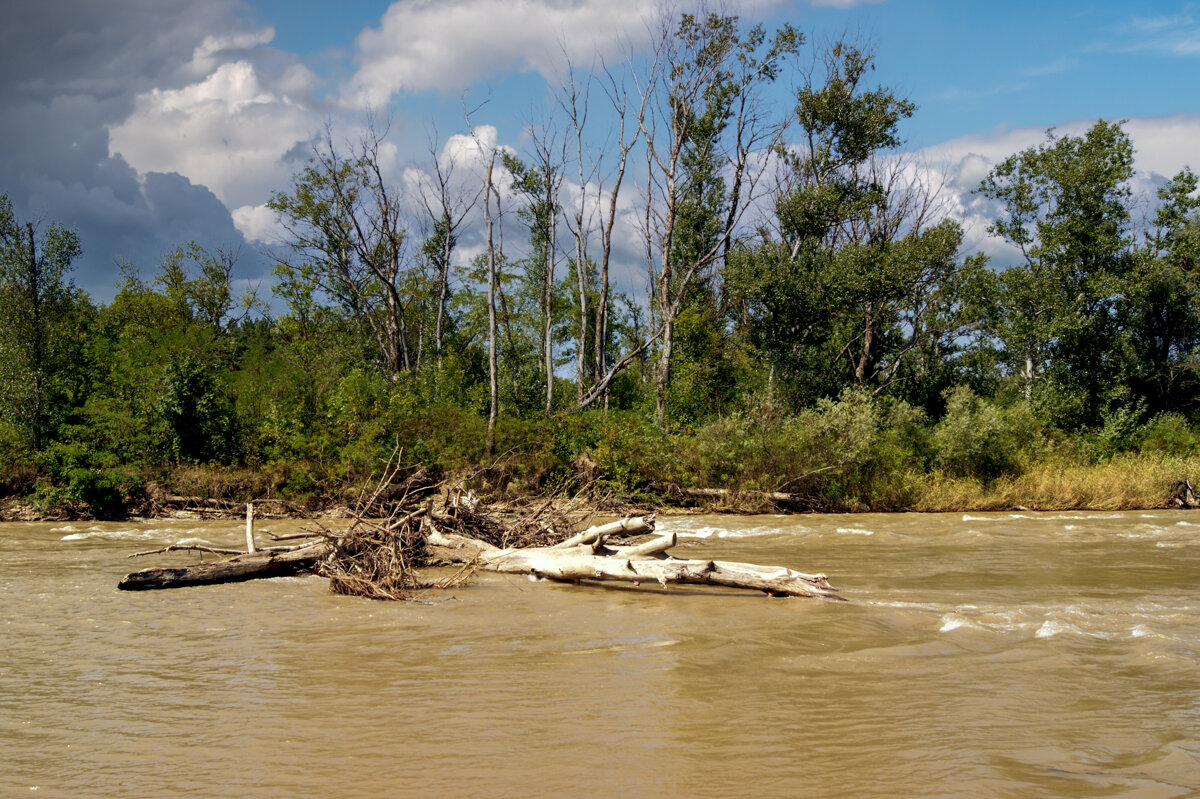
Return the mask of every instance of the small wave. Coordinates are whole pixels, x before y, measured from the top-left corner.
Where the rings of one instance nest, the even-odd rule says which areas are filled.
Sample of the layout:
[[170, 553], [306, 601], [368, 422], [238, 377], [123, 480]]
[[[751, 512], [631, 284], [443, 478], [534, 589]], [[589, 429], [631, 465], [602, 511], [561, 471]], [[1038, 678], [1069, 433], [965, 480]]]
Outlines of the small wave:
[[966, 522], [970, 521], [975, 522], [990, 522], [1007, 521], [1017, 519], [1031, 519], [1036, 518], [1024, 514], [1014, 513], [1009, 514], [997, 514], [985, 516], [967, 514], [963, 514], [962, 521]]
[[195, 537], [189, 537], [187, 538], [180, 539], [174, 542], [176, 545], [187, 546], [213, 546], [213, 542], [203, 538]]
[[1101, 513], [1099, 514], [1060, 514], [1045, 518], [1050, 518], [1058, 520], [1106, 520], [1119, 519], [1124, 516], [1119, 513]]
[[860, 528], [848, 528], [838, 527], [835, 532], [839, 534], [846, 534], [870, 536], [875, 534], [874, 531]]
[[149, 540], [162, 537], [165, 531], [156, 529], [104, 530], [92, 528], [86, 531], [71, 533], [61, 537], [61, 541], [77, 541], [95, 539], [119, 541], [124, 540], [134, 540], [138, 541]]
[[1122, 513], [1072, 514], [1042, 514], [1032, 515], [1028, 513], [997, 513], [987, 516], [968, 514], [964, 514], [962, 518], [963, 522], [972, 521], [986, 521], [991, 522], [1016, 520], [1081, 521], [1123, 519]]
[[949, 632], [961, 628], [978, 628], [978, 625], [963, 617], [953, 613], [942, 615], [942, 624], [938, 632]]
[[1039, 628], [1034, 636], [1037, 638], [1048, 638], [1066, 632], [1080, 633], [1080, 631], [1073, 626], [1056, 620], [1047, 619]]
[[698, 526], [694, 528], [660, 525], [659, 532], [673, 532], [681, 538], [709, 539], [714, 537], [724, 539], [736, 539], [785, 534], [806, 533], [813, 532], [812, 528], [800, 527], [790, 527], [786, 530], [771, 526], [758, 526], [739, 529], [708, 526]]
[[1180, 521], [1176, 523], [1176, 526], [1182, 527], [1186, 527], [1191, 528], [1200, 527], [1200, 524], [1192, 522], [1184, 521]]
[[878, 607], [903, 609], [936, 610], [945, 606], [939, 603], [924, 602], [888, 601], [871, 600], [868, 604]]

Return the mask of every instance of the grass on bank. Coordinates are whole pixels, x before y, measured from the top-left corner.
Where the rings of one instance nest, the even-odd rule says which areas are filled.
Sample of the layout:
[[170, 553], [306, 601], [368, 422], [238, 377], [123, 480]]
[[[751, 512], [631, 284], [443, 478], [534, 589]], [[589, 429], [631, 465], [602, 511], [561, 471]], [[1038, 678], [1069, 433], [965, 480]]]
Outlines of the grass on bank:
[[1054, 460], [1033, 464], [1022, 475], [1003, 476], [987, 483], [972, 477], [952, 477], [935, 471], [918, 481], [917, 497], [910, 509], [925, 512], [980, 511], [1020, 509], [1039, 510], [1136, 510], [1172, 506], [1172, 489], [1181, 480], [1196, 481], [1200, 474], [1200, 457], [1167, 455], [1152, 453], [1122, 453], [1106, 461], [1090, 464], [1072, 463]]

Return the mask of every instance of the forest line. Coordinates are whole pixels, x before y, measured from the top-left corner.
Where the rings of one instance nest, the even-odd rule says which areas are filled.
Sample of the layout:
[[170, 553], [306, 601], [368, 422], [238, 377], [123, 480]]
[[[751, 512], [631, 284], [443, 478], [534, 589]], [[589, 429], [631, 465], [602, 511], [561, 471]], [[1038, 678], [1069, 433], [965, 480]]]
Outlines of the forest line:
[[[810, 509], [936, 509], [1029, 506], [1141, 507], [1168, 501], [1170, 485], [1195, 473], [1200, 221], [1196, 174], [1185, 168], [1149, 198], [1133, 194], [1133, 144], [1120, 122], [1099, 121], [1080, 137], [1056, 135], [995, 165], [976, 191], [998, 209], [991, 231], [1020, 255], [1007, 265], [964, 251], [962, 229], [903, 157], [901, 129], [916, 106], [873, 80], [872, 51], [845, 40], [814, 48], [790, 26], [770, 32], [732, 17], [684, 17], [664, 28], [645, 61], [568, 74], [551, 117], [532, 129], [524, 152], [497, 145], [467, 114], [465, 134], [477, 157], [471, 170], [436, 150], [419, 186], [395, 180], [386, 169], [387, 126], [373, 122], [349, 145], [325, 131], [306, 166], [270, 202], [288, 238], [275, 267], [276, 308], [235, 287], [236, 254], [184, 243], [146, 276], [129, 264], [113, 301], [98, 304], [71, 282], [82, 244], [64, 223], [20, 220], [0, 194], [0, 479], [5, 493], [43, 506], [111, 516], [139, 507], [153, 483], [173, 493], [246, 498], [282, 497], [313, 507], [345, 498], [398, 449], [405, 462], [439, 475], [479, 468], [478, 486], [496, 492], [588, 491], [654, 500], [663, 485], [793, 493]], [[644, 303], [612, 277], [631, 252], [641, 252]]]

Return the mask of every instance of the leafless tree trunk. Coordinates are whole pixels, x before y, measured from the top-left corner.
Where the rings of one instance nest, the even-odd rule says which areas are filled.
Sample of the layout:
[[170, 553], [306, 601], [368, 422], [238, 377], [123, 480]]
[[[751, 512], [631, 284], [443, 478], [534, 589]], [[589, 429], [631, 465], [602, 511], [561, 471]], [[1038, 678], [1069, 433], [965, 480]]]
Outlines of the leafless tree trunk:
[[[623, 79], [619, 81], [611, 70], [606, 70], [607, 85], [606, 91], [617, 117], [617, 165], [611, 185], [607, 191], [607, 213], [603, 223], [599, 294], [595, 317], [594, 346], [594, 385], [603, 379], [607, 369], [607, 349], [609, 334], [609, 271], [613, 245], [612, 238], [620, 194], [625, 175], [629, 155], [640, 137], [640, 130], [635, 123], [633, 135], [628, 137], [626, 127], [630, 112], [629, 94]], [[638, 118], [644, 116], [648, 96], [642, 96], [640, 105], [634, 112]], [[606, 408], [608, 394], [605, 390]]]
[[[753, 201], [760, 174], [747, 168], [754, 150], [768, 150], [778, 139], [785, 123], [770, 122], [763, 110], [760, 86], [775, 79], [777, 61], [798, 48], [800, 37], [788, 26], [783, 27], [763, 52], [766, 39], [760, 27], [745, 33], [737, 29], [737, 18], [712, 16], [700, 21], [685, 14], [676, 32], [671, 27], [675, 21], [665, 18], [660, 22], [652, 68], [639, 88], [645, 109], [637, 118], [647, 146], [650, 169], [648, 189], [654, 211], [647, 226], [653, 229], [652, 244], [657, 250], [657, 274], [653, 276], [656, 309], [662, 332], [655, 377], [656, 415], [660, 425], [665, 421], [665, 402], [671, 374], [675, 324], [694, 279], [727, 253], [741, 218]], [[715, 244], [703, 252], [691, 253], [677, 264], [674, 250], [677, 224], [688, 174], [684, 156], [688, 146], [711, 143], [715, 162], [735, 175]], [[717, 116], [719, 122], [706, 134], [711, 140], [698, 140], [697, 120], [715, 103], [727, 103]]]
[[581, 405], [585, 392], [585, 370], [588, 328], [587, 276], [586, 272], [587, 254], [587, 241], [590, 234], [590, 218], [585, 228], [585, 218], [587, 210], [588, 184], [585, 168], [585, 152], [583, 144], [583, 134], [588, 112], [588, 92], [581, 94], [572, 74], [565, 89], [566, 95], [563, 105], [571, 124], [574, 142], [579, 190], [579, 197], [574, 212], [574, 224], [571, 231], [575, 241], [575, 255], [574, 262], [576, 281], [577, 303], [579, 315], [576, 367], [576, 402]]
[[314, 149], [313, 163], [296, 181], [304, 189], [293, 197], [284, 196], [272, 202], [289, 233], [293, 236], [292, 248], [315, 261], [321, 271], [317, 279], [322, 289], [344, 301], [359, 323], [364, 319], [372, 332], [385, 366], [393, 377], [411, 368], [405, 302], [402, 289], [408, 264], [406, 251], [407, 235], [400, 198], [382, 175], [378, 150], [388, 131], [369, 119], [366, 132], [345, 160], [333, 142], [332, 130], [327, 127], [324, 141]]
[[498, 380], [496, 303], [496, 251], [493, 235], [493, 217], [491, 209], [491, 197], [495, 194], [498, 207], [500, 199], [493, 182], [494, 167], [497, 154], [494, 148], [490, 154], [486, 173], [484, 204], [487, 240], [488, 294], [489, 381], [490, 401], [486, 443], [486, 450], [489, 457], [495, 453], [495, 427], [498, 416], [499, 403]]
[[431, 140], [429, 149], [432, 160], [433, 186], [422, 187], [422, 200], [433, 229], [433, 234], [438, 237], [440, 246], [437, 253], [437, 305], [435, 313], [434, 346], [436, 370], [441, 373], [444, 347], [446, 307], [449, 296], [449, 271], [457, 233], [465, 219], [474, 209], [482, 193], [482, 188], [475, 190], [473, 194], [456, 193], [454, 186], [454, 164], [452, 160], [440, 158], [435, 143]]

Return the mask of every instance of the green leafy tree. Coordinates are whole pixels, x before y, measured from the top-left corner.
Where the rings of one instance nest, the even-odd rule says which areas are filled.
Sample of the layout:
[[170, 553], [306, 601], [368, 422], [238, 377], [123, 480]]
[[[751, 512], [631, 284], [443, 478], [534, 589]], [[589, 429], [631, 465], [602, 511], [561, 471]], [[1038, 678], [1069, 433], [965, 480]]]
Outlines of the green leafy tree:
[[87, 388], [83, 341], [92, 306], [85, 294], [74, 287], [69, 277], [81, 249], [77, 234], [53, 222], [42, 233], [34, 222], [19, 223], [7, 195], [0, 195], [0, 416], [27, 436], [32, 450], [39, 451], [55, 436], [68, 410], [81, 404]]
[[167, 428], [169, 450], [173, 458], [201, 463], [212, 462], [227, 463], [233, 461], [237, 453], [236, 421], [231, 398], [225, 386], [213, 376], [212, 371], [188, 352], [174, 355], [165, 372], [165, 385], [158, 408]]
[[[700, 18], [684, 13], [675, 31], [662, 30], [656, 62], [660, 70], [648, 89], [656, 92], [655, 101], [645, 105], [639, 124], [645, 137], [655, 213], [648, 213], [646, 231], [653, 281], [653, 317], [661, 329], [656, 376], [656, 416], [661, 425], [665, 420], [675, 347], [675, 328], [681, 312], [699, 297], [697, 285], [726, 255], [743, 213], [753, 198], [754, 182], [747, 167], [754, 146], [770, 148], [784, 125], [765, 113], [760, 90], [776, 80], [783, 62], [797, 52], [803, 38], [786, 24], [769, 39], [760, 25], [745, 31], [736, 17], [713, 14]], [[731, 173], [733, 185], [727, 187], [722, 172]]]
[[867, 85], [874, 61], [871, 52], [844, 41], [835, 43], [824, 53], [823, 70], [812, 75], [797, 92], [798, 145], [779, 150], [787, 181], [775, 201], [775, 232], [763, 231], [763, 241], [735, 252], [726, 264], [725, 276], [734, 318], [768, 360], [771, 376], [780, 378], [801, 405], [840, 393], [848, 385], [878, 393], [899, 382], [930, 379], [936, 370], [930, 361], [951, 353], [967, 322], [958, 293], [979, 262], [958, 260], [961, 232], [953, 222], [931, 223], [932, 194], [906, 180], [905, 164], [885, 152], [900, 145], [899, 124], [913, 113], [913, 105], [886, 88]]
[[1100, 120], [1082, 137], [1057, 137], [1051, 132], [1046, 143], [1010, 156], [992, 170], [977, 191], [1002, 203], [1002, 213], [988, 230], [1016, 246], [1023, 259], [997, 276], [989, 329], [1000, 341], [1011, 372], [1020, 375], [1029, 401], [1038, 397], [1048, 412], [1064, 425], [1094, 423], [1099, 417], [1107, 390], [1119, 377], [1115, 299], [1130, 259], [1129, 207], [1133, 157], [1132, 143], [1120, 124]]
[[1128, 351], [1123, 378], [1134, 394], [1147, 399], [1150, 413], [1192, 409], [1200, 392], [1200, 199], [1197, 195], [1197, 176], [1189, 169], [1185, 169], [1158, 191], [1160, 204], [1143, 246], [1134, 253], [1118, 299], [1117, 316]]

